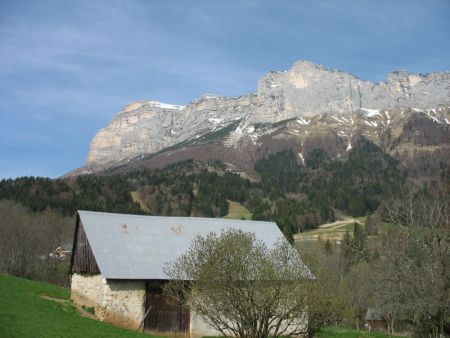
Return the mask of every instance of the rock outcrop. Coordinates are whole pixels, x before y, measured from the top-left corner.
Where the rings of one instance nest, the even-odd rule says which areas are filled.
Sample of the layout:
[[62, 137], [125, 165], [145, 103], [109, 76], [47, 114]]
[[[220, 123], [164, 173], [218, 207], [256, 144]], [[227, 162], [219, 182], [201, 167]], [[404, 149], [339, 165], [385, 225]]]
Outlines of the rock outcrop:
[[[376, 121], [371, 121], [371, 117], [382, 114], [381, 110], [389, 111], [393, 114], [400, 114], [408, 108], [426, 111], [429, 118], [439, 120], [439, 123], [449, 124], [447, 107], [450, 107], [450, 72], [441, 72], [422, 75], [410, 74], [404, 71], [390, 73], [387, 81], [376, 84], [369, 81], [362, 80], [348, 73], [330, 69], [305, 61], [298, 61], [289, 71], [269, 73], [259, 81], [257, 94], [250, 94], [235, 98], [207, 95], [184, 106], [166, 104], [155, 101], [140, 101], [130, 104], [117, 114], [106, 128], [100, 130], [92, 142], [86, 168], [100, 166], [104, 167], [111, 163], [115, 163], [144, 154], [153, 154], [186, 141], [197, 139], [225, 128], [236, 122], [240, 121], [225, 143], [229, 148], [238, 143], [242, 135], [251, 135], [254, 142], [266, 132], [254, 131], [262, 124], [271, 124], [295, 118], [306, 126], [313, 119], [318, 116], [326, 116], [330, 119], [336, 118], [349, 123], [355, 113], [361, 113], [369, 119], [360, 125], [373, 128]], [[383, 112], [383, 118], [387, 127], [391, 120], [400, 119], [400, 115], [391, 116]]]

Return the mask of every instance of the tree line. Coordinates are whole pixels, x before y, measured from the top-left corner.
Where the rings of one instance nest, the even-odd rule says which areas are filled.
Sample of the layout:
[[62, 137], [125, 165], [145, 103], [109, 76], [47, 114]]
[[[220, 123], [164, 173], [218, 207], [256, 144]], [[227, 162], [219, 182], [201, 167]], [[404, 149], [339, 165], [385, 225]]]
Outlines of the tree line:
[[369, 241], [368, 232], [374, 231], [376, 220], [368, 217], [365, 228], [355, 223], [353, 235], [347, 233], [341, 242], [336, 243], [326, 240], [319, 241], [309, 250], [304, 248], [299, 251], [315, 275], [317, 283], [311, 294], [314, 300], [310, 305], [310, 322], [312, 329], [327, 325], [339, 324], [359, 328], [363, 327], [365, 316], [369, 307], [375, 309], [386, 323], [388, 329], [392, 334], [403, 331], [412, 332], [415, 337], [443, 337], [450, 332], [450, 255], [449, 190], [448, 186], [428, 189], [406, 188], [401, 190], [401, 194], [391, 198], [384, 205], [383, 217], [390, 222], [391, 227], [380, 233], [376, 241]]

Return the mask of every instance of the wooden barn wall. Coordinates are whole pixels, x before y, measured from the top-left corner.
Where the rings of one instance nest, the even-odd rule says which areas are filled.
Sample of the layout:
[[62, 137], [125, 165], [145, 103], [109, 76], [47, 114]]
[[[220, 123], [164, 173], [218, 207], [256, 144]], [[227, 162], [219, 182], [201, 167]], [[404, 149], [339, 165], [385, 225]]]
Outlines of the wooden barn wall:
[[72, 259], [73, 258], [71, 270], [71, 273], [81, 273], [96, 274], [100, 272], [87, 237], [80, 219], [77, 220], [77, 221], [73, 253]]
[[145, 329], [166, 332], [183, 332], [187, 333], [189, 331], [190, 321], [190, 312], [189, 307], [177, 304], [163, 295], [162, 288], [166, 281], [150, 280], [146, 282], [146, 288], [145, 311], [149, 311], [145, 320], [144, 325]]

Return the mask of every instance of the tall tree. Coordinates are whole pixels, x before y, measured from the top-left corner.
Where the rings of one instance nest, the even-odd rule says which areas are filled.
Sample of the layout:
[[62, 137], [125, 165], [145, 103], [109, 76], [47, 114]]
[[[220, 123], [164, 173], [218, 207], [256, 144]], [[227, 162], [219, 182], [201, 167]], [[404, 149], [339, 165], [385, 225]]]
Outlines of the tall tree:
[[449, 197], [448, 191], [439, 189], [432, 191], [417, 191], [410, 188], [404, 191], [401, 197], [392, 199], [386, 206], [391, 220], [396, 226], [384, 239], [384, 245], [376, 279], [377, 291], [379, 305], [388, 315], [391, 320], [391, 330], [393, 330], [393, 320], [400, 315], [406, 315], [413, 320], [416, 332], [418, 336], [430, 335], [443, 337], [445, 323], [448, 319], [450, 307], [450, 248]]

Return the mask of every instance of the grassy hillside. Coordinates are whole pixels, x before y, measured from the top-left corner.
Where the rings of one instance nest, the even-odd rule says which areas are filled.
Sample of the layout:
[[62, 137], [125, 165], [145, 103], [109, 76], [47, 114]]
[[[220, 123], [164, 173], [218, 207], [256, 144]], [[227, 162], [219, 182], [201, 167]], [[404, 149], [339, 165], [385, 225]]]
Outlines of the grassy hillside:
[[0, 275], [0, 337], [108, 337], [153, 337], [116, 327], [109, 324], [82, 317], [69, 300], [71, 290], [51, 285], [5, 275]]
[[377, 332], [359, 331], [351, 329], [342, 328], [336, 327], [328, 327], [320, 330], [315, 336], [317, 338], [384, 338], [401, 337], [399, 336], [393, 336], [388, 334]]
[[329, 239], [332, 240], [341, 240], [344, 236], [346, 232], [353, 233], [354, 223], [356, 222], [360, 224], [364, 224], [364, 218], [357, 219], [350, 218], [343, 220], [325, 224], [321, 225], [315, 230], [303, 232], [295, 235], [294, 236], [295, 241], [303, 241], [318, 240], [319, 238], [323, 240]]
[[243, 206], [239, 202], [229, 201], [229, 210], [228, 214], [224, 216], [224, 218], [229, 219], [238, 219], [238, 220], [242, 219], [251, 220], [252, 218], [252, 214], [248, 209]]

